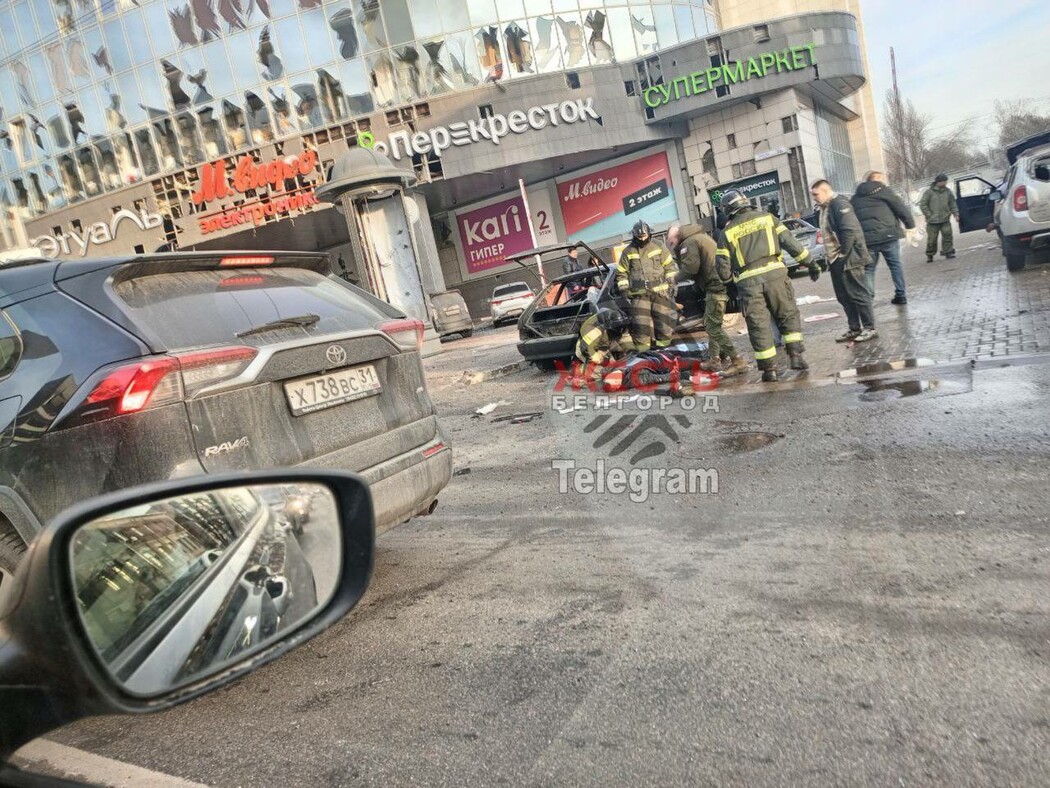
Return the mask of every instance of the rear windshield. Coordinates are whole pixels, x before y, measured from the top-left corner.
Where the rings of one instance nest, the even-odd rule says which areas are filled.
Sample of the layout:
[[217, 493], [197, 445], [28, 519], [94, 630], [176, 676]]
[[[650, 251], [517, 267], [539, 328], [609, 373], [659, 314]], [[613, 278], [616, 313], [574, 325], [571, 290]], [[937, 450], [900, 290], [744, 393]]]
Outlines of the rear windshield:
[[[259, 346], [303, 337], [371, 328], [389, 318], [389, 314], [343, 285], [313, 271], [291, 268], [261, 270], [254, 268], [163, 273], [134, 278], [117, 284], [116, 293], [126, 306], [135, 322], [150, 332], [170, 350], [235, 343]], [[286, 326], [240, 338], [236, 335], [282, 320], [313, 315], [320, 319], [308, 326]]]
[[496, 298], [518, 293], [531, 293], [531, 289], [526, 284], [514, 284], [510, 285], [506, 285], [495, 288], [493, 292], [493, 297]]

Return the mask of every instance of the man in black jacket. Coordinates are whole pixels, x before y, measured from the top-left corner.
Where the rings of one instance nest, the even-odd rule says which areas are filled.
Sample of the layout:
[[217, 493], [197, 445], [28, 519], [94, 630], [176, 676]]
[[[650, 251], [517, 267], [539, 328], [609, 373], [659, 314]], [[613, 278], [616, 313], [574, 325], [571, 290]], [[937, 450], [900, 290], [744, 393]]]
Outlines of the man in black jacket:
[[839, 342], [863, 342], [876, 338], [872, 297], [864, 277], [865, 265], [871, 261], [863, 231], [851, 204], [846, 197], [836, 194], [828, 180], [819, 180], [812, 185], [811, 194], [820, 208], [820, 224], [824, 239], [825, 249], [836, 297], [846, 313], [849, 330], [835, 340]]
[[891, 302], [895, 305], [907, 305], [905, 282], [901, 259], [900, 240], [905, 234], [900, 228], [901, 223], [908, 232], [914, 230], [916, 225], [911, 212], [900, 198], [886, 185], [885, 176], [882, 172], [874, 171], [867, 174], [864, 182], [860, 184], [852, 200], [853, 208], [863, 229], [866, 242], [871, 258], [864, 270], [867, 284], [874, 297], [876, 271], [879, 255], [883, 256], [890, 270], [895, 289], [895, 295]]

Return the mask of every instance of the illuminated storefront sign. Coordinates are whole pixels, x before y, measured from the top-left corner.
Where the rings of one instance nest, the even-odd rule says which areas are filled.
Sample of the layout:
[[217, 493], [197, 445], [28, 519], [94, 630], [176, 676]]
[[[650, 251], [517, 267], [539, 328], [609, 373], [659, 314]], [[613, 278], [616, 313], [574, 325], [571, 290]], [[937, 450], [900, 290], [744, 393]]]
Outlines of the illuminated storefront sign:
[[643, 93], [645, 104], [652, 109], [690, 96], [701, 95], [722, 86], [728, 86], [780, 73], [800, 70], [814, 66], [817, 62], [814, 53], [815, 43], [800, 45], [773, 52], [769, 52], [740, 61], [714, 66], [675, 78], [668, 83], [650, 86]]
[[516, 110], [506, 114], [494, 114], [481, 119], [472, 119], [414, 133], [400, 131], [392, 134], [387, 142], [376, 142], [371, 134], [363, 135], [359, 142], [362, 147], [369, 147], [398, 161], [406, 156], [432, 154], [440, 157], [447, 148], [469, 145], [485, 140], [498, 146], [507, 135], [541, 130], [549, 126], [569, 125], [590, 120], [601, 121], [593, 105], [593, 98], [557, 102], [532, 107], [526, 110]]
[[717, 206], [721, 204], [722, 198], [725, 192], [731, 189], [739, 191], [748, 199], [759, 196], [779, 194], [780, 182], [778, 172], [772, 172], [754, 176], [718, 186], [711, 190], [709, 194], [713, 205]]
[[30, 240], [30, 245], [38, 248], [45, 257], [54, 257], [76, 253], [83, 257], [87, 255], [89, 248], [113, 242], [123, 221], [129, 221], [143, 231], [150, 230], [159, 227], [163, 220], [161, 215], [143, 210], [137, 213], [125, 208], [116, 212], [109, 222], [99, 221], [78, 232], [74, 229], [55, 235], [42, 235]]
[[300, 154], [257, 164], [251, 156], [243, 156], [238, 159], [231, 182], [224, 162], [220, 161], [202, 165], [199, 171], [199, 186], [192, 196], [193, 203], [197, 205], [245, 193], [251, 190], [266, 189], [282, 192], [276, 195], [271, 194], [257, 201], [198, 218], [199, 231], [204, 234], [248, 223], [259, 226], [270, 216], [278, 216], [306, 210], [319, 203], [313, 186], [289, 192], [284, 192], [285, 183], [298, 177], [308, 175], [315, 171], [318, 159], [315, 151], [307, 150]]

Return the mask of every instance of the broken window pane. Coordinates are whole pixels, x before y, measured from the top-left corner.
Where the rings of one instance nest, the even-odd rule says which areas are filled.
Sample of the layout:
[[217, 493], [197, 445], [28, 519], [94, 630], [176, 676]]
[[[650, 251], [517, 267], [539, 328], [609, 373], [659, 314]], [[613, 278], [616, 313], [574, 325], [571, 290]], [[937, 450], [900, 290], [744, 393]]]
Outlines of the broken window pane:
[[393, 49], [397, 84], [401, 89], [401, 100], [412, 101], [426, 94], [423, 91], [420, 57], [418, 52], [414, 46], [406, 46]]
[[76, 25], [75, 13], [72, 5], [71, 0], [55, 0], [54, 4], [56, 20], [58, 24], [58, 28], [61, 33], [66, 34], [71, 32], [75, 29]]
[[440, 61], [452, 77], [454, 85], [459, 88], [476, 86], [481, 83], [483, 77], [472, 32], [468, 30], [447, 36], [439, 56]]
[[54, 43], [45, 47], [45, 57], [47, 61], [50, 75], [53, 85], [59, 94], [72, 92], [71, 76], [73, 71], [66, 65], [62, 44]]
[[250, 91], [245, 93], [245, 113], [250, 134], [252, 145], [260, 145], [272, 141], [274, 137], [268, 105], [255, 93]]
[[183, 161], [186, 166], [191, 166], [206, 160], [199, 130], [196, 123], [196, 116], [192, 113], [187, 112], [176, 115], [175, 124]]
[[246, 28], [246, 24], [243, 18], [243, 9], [241, 0], [215, 0], [215, 4], [219, 15], [225, 23], [229, 32], [234, 32], [238, 30], [242, 30]]
[[367, 56], [366, 60], [374, 94], [380, 107], [390, 106], [400, 101], [397, 87], [394, 66], [386, 52], [378, 55]]
[[227, 143], [215, 107], [209, 106], [197, 110], [198, 122], [201, 132], [205, 156], [207, 160], [214, 160], [226, 154], [228, 150]]
[[530, 25], [532, 30], [533, 52], [535, 65], [540, 74], [560, 70], [562, 66], [560, 36], [553, 17], [539, 17], [531, 20]]
[[60, 157], [59, 162], [59, 173], [61, 178], [65, 199], [70, 203], [80, 201], [84, 196], [84, 187], [73, 156], [69, 153]]
[[356, 59], [343, 64], [340, 69], [344, 94], [346, 98], [348, 111], [350, 115], [355, 117], [372, 112], [375, 107], [371, 91], [369, 89], [370, 82], [363, 59]]
[[501, 80], [504, 76], [504, 67], [503, 54], [500, 47], [499, 29], [493, 25], [476, 30], [475, 36], [478, 58], [484, 77], [484, 82], [495, 82]]
[[59, 106], [54, 108], [53, 112], [49, 114], [46, 122], [52, 140], [56, 148], [60, 150], [70, 147], [72, 143], [67, 127], [64, 121], [65, 114], [63, 108]]
[[327, 70], [321, 68], [318, 72], [318, 91], [322, 114], [326, 123], [330, 123], [345, 119], [348, 115], [347, 105], [341, 82]]
[[173, 121], [170, 117], [156, 120], [152, 124], [155, 136], [159, 158], [162, 168], [168, 172], [182, 167], [183, 162]]
[[613, 48], [606, 27], [608, 20], [605, 12], [600, 10], [592, 10], [586, 15], [585, 25], [589, 31], [588, 47], [594, 63], [608, 63], [614, 61]]
[[535, 73], [533, 58], [532, 44], [526, 22], [510, 22], [504, 29], [504, 39], [505, 49], [510, 67], [510, 76], [526, 75]]
[[276, 126], [278, 136], [286, 136], [296, 132], [296, 127], [292, 109], [288, 96], [288, 89], [282, 85], [267, 88], [268, 98], [272, 111], [272, 116]]
[[71, 76], [79, 80], [90, 78], [91, 73], [86, 46], [81, 39], [74, 38], [69, 40], [66, 45], [66, 59], [70, 69]]
[[588, 65], [587, 43], [583, 20], [580, 14], [562, 13], [555, 18], [555, 26], [561, 50], [563, 68], [574, 68]]
[[643, 56], [655, 52], [658, 48], [657, 28], [653, 10], [647, 6], [632, 6], [631, 11], [631, 22], [635, 37], [638, 54]]
[[165, 60], [161, 60], [161, 66], [163, 74], [167, 84], [167, 91], [173, 106], [177, 109], [185, 107], [189, 105], [191, 100], [189, 94], [183, 89], [182, 82], [184, 75], [181, 69], [169, 61]]
[[362, 51], [354, 19], [354, 13], [347, 3], [330, 5], [328, 12], [328, 23], [335, 35], [338, 50], [341, 57], [345, 59], [350, 59], [355, 57]]
[[189, 3], [171, 8], [167, 13], [173, 34], [180, 47], [194, 46], [200, 43]]
[[156, 150], [151, 136], [147, 128], [142, 128], [133, 133], [135, 145], [138, 151], [138, 158], [141, 163], [143, 175], [147, 177], [155, 175], [159, 172], [159, 161]]
[[90, 147], [84, 147], [77, 151], [77, 162], [78, 162], [86, 195], [90, 197], [98, 195], [102, 192], [102, 181], [99, 169], [95, 161], [92, 148]]
[[364, 47], [364, 51], [369, 52], [385, 48], [387, 44], [387, 39], [383, 28], [379, 0], [354, 0], [355, 11], [354, 16], [358, 30], [362, 37], [362, 43]]
[[313, 84], [303, 82], [292, 85], [292, 101], [294, 105], [295, 116], [300, 127], [304, 130], [315, 128], [323, 125], [317, 90]]
[[262, 75], [264, 79], [273, 80], [280, 78], [284, 71], [283, 63], [278, 54], [271, 33], [269, 24], [258, 33], [258, 46], [256, 50], [258, 61], [262, 69]]
[[229, 100], [225, 98], [222, 102], [223, 120], [226, 128], [230, 151], [237, 151], [247, 146], [247, 129], [243, 110]]
[[115, 157], [118, 176], [126, 184], [136, 183], [142, 179], [142, 172], [130, 136], [126, 134], [120, 134], [112, 138], [112, 144]]
[[222, 34], [219, 18], [213, 7], [214, 0], [190, 0], [190, 5], [199, 30], [199, 40], [204, 43], [220, 38]]

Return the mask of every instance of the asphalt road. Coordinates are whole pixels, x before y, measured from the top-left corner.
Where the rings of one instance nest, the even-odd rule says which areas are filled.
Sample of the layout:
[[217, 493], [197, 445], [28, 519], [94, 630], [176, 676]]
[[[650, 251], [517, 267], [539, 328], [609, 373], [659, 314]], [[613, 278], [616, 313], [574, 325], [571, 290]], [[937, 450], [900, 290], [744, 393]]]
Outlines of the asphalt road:
[[[772, 393], [751, 384], [723, 392], [707, 410], [642, 411], [637, 400], [620, 413], [552, 410], [549, 382], [529, 373], [470, 387], [450, 383], [434, 390], [465, 474], [454, 477], [436, 513], [381, 535], [372, 588], [357, 610], [320, 638], [227, 690], [159, 716], [87, 720], [51, 736], [64, 744], [199, 782], [222, 786], [304, 785], [917, 784], [1050, 785], [1050, 505], [1046, 497], [1050, 443], [1050, 357], [972, 365], [962, 361], [862, 385], [824, 379], [785, 385]], [[709, 469], [717, 473], [717, 492], [663, 492], [636, 503], [629, 494], [560, 492], [556, 459], [587, 468]], [[498, 415], [529, 410], [545, 414], [526, 424], [492, 421]], [[471, 418], [475, 406], [502, 398], [512, 402], [486, 418]]]

